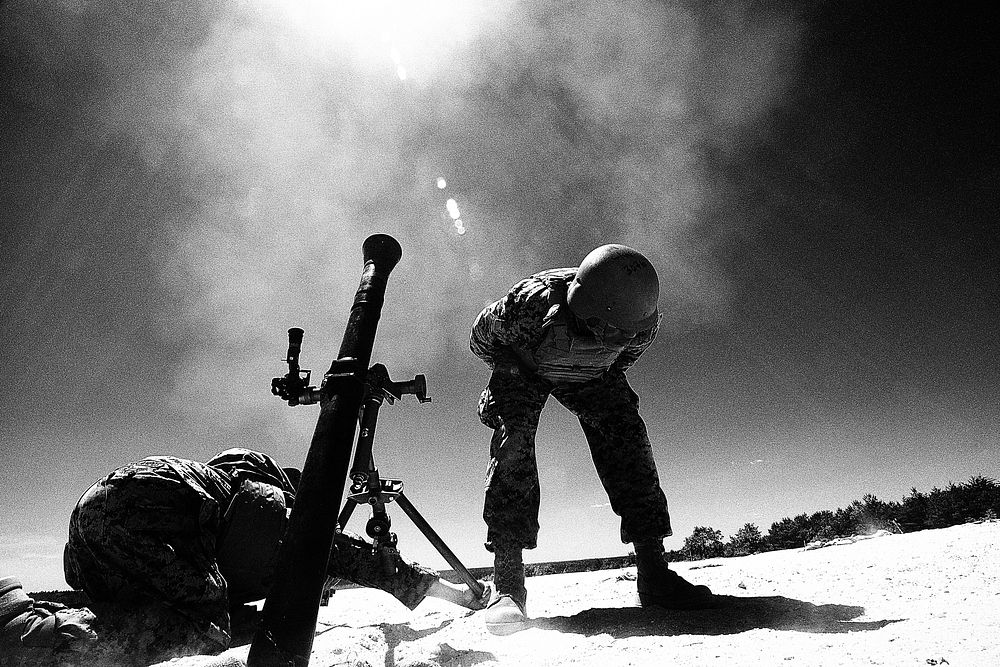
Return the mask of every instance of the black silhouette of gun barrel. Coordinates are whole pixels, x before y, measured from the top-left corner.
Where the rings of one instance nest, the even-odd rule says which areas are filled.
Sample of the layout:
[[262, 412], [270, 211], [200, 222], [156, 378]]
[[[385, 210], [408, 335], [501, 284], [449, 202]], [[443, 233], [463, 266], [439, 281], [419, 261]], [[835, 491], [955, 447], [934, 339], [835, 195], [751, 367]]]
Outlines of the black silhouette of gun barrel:
[[389, 275], [400, 259], [402, 251], [398, 242], [389, 235], [377, 234], [367, 238], [363, 245], [364, 266], [338, 356], [327, 373], [320, 389], [320, 413], [304, 465], [288, 527], [279, 552], [274, 581], [264, 605], [261, 624], [254, 638], [248, 658], [248, 667], [305, 667], [309, 662], [326, 574], [353, 449], [353, 442], [365, 386], [365, 381]]

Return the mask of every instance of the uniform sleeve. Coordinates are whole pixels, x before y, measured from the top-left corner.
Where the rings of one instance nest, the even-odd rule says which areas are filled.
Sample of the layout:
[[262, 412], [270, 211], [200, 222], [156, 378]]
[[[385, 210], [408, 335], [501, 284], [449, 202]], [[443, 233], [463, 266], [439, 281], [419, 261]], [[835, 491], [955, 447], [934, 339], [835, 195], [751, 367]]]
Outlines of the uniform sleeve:
[[611, 366], [611, 370], [624, 372], [630, 368], [639, 358], [652, 343], [658, 331], [659, 325], [659, 319], [653, 326], [637, 333]]
[[505, 297], [487, 306], [477, 317], [472, 328], [470, 350], [493, 369], [504, 354], [513, 349], [528, 349], [541, 337], [546, 316], [551, 307], [549, 291], [545, 283], [533, 276], [517, 283]]

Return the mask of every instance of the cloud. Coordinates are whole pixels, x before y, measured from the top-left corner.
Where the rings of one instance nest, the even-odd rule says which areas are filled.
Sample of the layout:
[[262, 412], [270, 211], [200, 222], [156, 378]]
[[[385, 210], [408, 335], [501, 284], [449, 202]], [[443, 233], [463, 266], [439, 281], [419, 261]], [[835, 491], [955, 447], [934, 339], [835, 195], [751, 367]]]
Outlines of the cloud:
[[[389, 232], [401, 241], [405, 254], [389, 289], [379, 354], [391, 368], [420, 359], [449, 365], [466, 353], [468, 327], [477, 310], [532, 270], [575, 263], [597, 244], [618, 240], [645, 250], [661, 272], [668, 327], [725, 317], [730, 290], [712, 260], [713, 241], [701, 235], [700, 213], [713, 195], [703, 159], [705, 144], [758, 117], [780, 96], [794, 24], [748, 5], [704, 9], [638, 0], [547, 5], [520, 3], [385, 4], [396, 13], [380, 14], [364, 3], [194, 3], [179, 15], [160, 3], [129, 4], [107, 0], [85, 5], [54, 5], [48, 9], [66, 48], [87, 62], [93, 77], [80, 79], [78, 127], [91, 127], [88, 142], [136, 156], [126, 179], [105, 184], [120, 200], [117, 224], [147, 239], [159, 288], [157, 336], [185, 356], [169, 372], [175, 408], [215, 415], [221, 377], [228, 381], [227, 409], [235, 421], [260, 415], [259, 373], [284, 352], [283, 332], [292, 325], [306, 328], [308, 344], [336, 347], [359, 279], [361, 241], [372, 232]], [[449, 199], [461, 206], [461, 228], [448, 210]]]

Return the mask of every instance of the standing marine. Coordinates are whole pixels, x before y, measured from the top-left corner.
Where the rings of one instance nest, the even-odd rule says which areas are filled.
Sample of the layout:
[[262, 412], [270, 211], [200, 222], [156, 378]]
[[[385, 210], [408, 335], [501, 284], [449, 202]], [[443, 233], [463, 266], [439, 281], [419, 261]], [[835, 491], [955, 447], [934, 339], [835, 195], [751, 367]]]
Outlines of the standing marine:
[[669, 569], [661, 539], [672, 534], [666, 499], [661, 487], [645, 423], [638, 412], [639, 398], [627, 382], [626, 373], [655, 339], [660, 318], [657, 308], [659, 287], [656, 271], [645, 255], [622, 244], [605, 244], [589, 253], [579, 267], [544, 270], [516, 283], [504, 297], [483, 309], [472, 327], [470, 347], [493, 371], [479, 402], [479, 417], [492, 431], [483, 516], [487, 526], [486, 548], [494, 554], [494, 581], [497, 594], [485, 612], [487, 627], [496, 634], [509, 634], [525, 627], [527, 598], [522, 551], [536, 547], [540, 493], [535, 454], [535, 436], [541, 412], [549, 394], [578, 417], [612, 509], [621, 519], [621, 541], [634, 544], [637, 563], [637, 588], [641, 605], [684, 609], [711, 606], [714, 598], [708, 587], [693, 585]]

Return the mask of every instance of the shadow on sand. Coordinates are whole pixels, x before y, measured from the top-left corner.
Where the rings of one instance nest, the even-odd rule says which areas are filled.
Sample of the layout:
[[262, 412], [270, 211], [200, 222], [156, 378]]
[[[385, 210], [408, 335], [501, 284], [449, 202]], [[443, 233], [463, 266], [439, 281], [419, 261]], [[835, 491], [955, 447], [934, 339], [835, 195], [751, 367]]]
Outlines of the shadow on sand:
[[698, 610], [671, 610], [655, 608], [596, 608], [586, 610], [572, 616], [559, 616], [531, 619], [530, 627], [549, 629], [586, 635], [608, 634], [616, 638], [650, 635], [668, 636], [686, 634], [717, 635], [739, 633], [754, 629], [786, 630], [816, 633], [838, 633], [876, 630], [902, 619], [861, 622], [852, 620], [866, 613], [863, 607], [832, 604], [819, 605], [780, 596], [760, 597], [719, 596], [721, 605], [717, 608]]
[[[392, 624], [382, 623], [377, 625], [384, 634], [387, 646], [385, 667], [395, 667], [394, 656], [397, 647], [404, 642], [411, 642], [434, 634], [442, 630], [451, 624], [453, 620], [449, 618], [437, 626], [420, 630], [414, 630], [407, 624]], [[496, 657], [493, 653], [469, 649], [457, 649], [446, 643], [439, 643], [437, 647], [429, 657], [432, 661], [426, 664], [446, 664], [450, 667], [473, 667], [481, 663], [496, 661]]]

